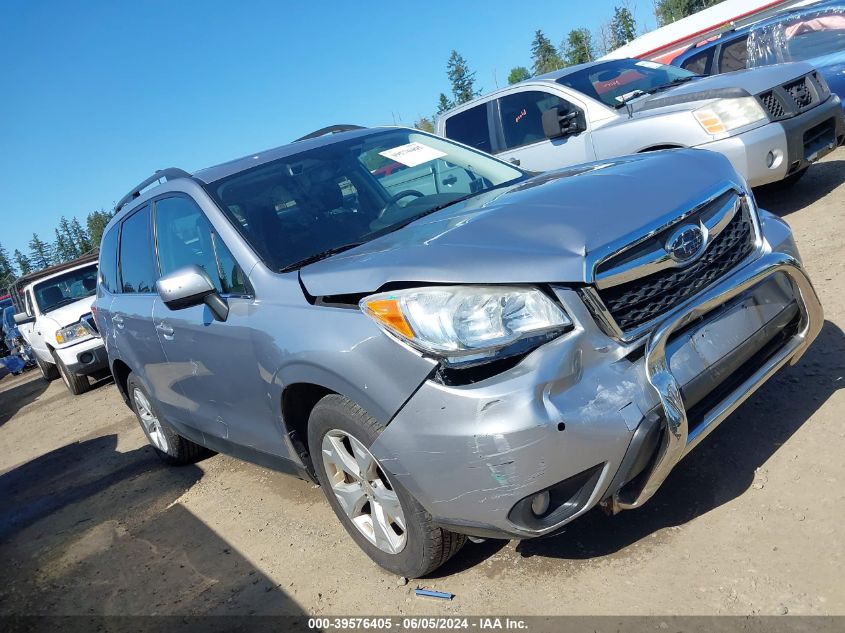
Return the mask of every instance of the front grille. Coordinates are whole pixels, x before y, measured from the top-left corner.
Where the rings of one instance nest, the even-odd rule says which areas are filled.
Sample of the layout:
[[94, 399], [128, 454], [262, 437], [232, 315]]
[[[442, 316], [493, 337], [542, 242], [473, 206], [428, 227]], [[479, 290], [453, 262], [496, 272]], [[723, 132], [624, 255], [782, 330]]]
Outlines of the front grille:
[[780, 102], [771, 90], [760, 95], [761, 103], [771, 119], [780, 119], [786, 114]]
[[813, 100], [813, 95], [808, 85], [807, 78], [803, 77], [798, 80], [784, 85], [783, 87], [798, 107], [799, 108], [804, 108], [812, 104]]
[[757, 97], [770, 119], [774, 121], [792, 117], [825, 101], [829, 95], [825, 91], [824, 86], [816, 73], [811, 73], [770, 90], [760, 93]]
[[746, 212], [739, 209], [720, 234], [715, 237], [706, 250], [696, 262], [685, 268], [664, 270], [642, 278], [598, 291], [599, 296], [618, 326], [624, 331], [639, 327], [673, 308], [713, 283], [737, 265], [753, 251], [755, 243], [754, 229]]

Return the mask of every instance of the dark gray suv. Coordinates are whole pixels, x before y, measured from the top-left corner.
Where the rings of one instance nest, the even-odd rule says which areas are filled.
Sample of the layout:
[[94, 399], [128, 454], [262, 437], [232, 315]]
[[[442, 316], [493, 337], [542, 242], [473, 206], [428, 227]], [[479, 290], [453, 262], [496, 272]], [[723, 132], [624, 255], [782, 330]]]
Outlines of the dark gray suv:
[[422, 576], [446, 561], [469, 536], [523, 539], [551, 533], [599, 503], [610, 512], [639, 507], [654, 494], [676, 464], [782, 365], [797, 361], [822, 327], [822, 309], [803, 268], [788, 225], [758, 207], [746, 185], [723, 156], [699, 150], [672, 150], [594, 163], [536, 176], [464, 146], [413, 129], [385, 128], [347, 131], [302, 141], [193, 173], [170, 168], [153, 175], [122, 200], [102, 239], [96, 315], [117, 384], [161, 459], [182, 465], [215, 450], [316, 480], [353, 539], [380, 565], [403, 576]]

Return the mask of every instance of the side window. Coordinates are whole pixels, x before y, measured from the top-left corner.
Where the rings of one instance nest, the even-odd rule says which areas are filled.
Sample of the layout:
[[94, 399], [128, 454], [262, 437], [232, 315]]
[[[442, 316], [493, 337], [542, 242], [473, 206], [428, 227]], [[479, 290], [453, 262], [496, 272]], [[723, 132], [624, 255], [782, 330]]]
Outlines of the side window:
[[226, 246], [213, 230], [210, 224], [198, 206], [191, 200], [182, 196], [160, 199], [156, 204], [155, 221], [159, 262], [162, 274], [167, 274], [183, 267], [194, 264], [199, 265], [206, 271], [220, 293], [225, 294], [248, 294], [245, 275]]
[[722, 46], [719, 58], [719, 72], [730, 72], [745, 69], [747, 64], [747, 36], [738, 40]]
[[543, 112], [553, 107], [560, 107], [564, 109], [572, 108], [567, 102], [553, 94], [539, 91], [525, 91], [504, 96], [498, 100], [500, 110], [505, 147], [510, 149], [545, 140], [542, 123], [542, 116]]
[[152, 242], [150, 227], [150, 206], [145, 206], [140, 211], [136, 212], [123, 221], [120, 235], [119, 264], [121, 280], [121, 289], [123, 293], [151, 293], [155, 291], [155, 285], [158, 275], [153, 255]]
[[681, 64], [681, 67], [694, 73], [704, 75], [709, 73], [710, 61], [714, 50], [710, 48], [690, 57]]
[[118, 249], [119, 226], [115, 225], [104, 235], [100, 246], [99, 269], [99, 280], [102, 287], [109, 292], [114, 293], [119, 292], [117, 261]]
[[487, 103], [474, 107], [449, 117], [445, 123], [445, 133], [446, 137], [483, 151], [490, 153], [492, 149], [488, 124]]

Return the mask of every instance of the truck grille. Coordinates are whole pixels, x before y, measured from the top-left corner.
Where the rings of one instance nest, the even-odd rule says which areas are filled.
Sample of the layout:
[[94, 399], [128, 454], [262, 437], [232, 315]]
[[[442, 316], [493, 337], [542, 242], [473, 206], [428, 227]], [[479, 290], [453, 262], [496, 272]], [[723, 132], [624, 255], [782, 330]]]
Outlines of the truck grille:
[[[742, 205], [725, 227], [712, 240], [698, 260], [684, 268], [670, 268], [614, 286], [598, 289], [597, 294], [617, 326], [623, 333], [632, 331], [672, 309], [707, 287], [734, 268], [755, 249], [756, 235], [745, 205]], [[724, 204], [725, 196], [718, 199]]]
[[779, 120], [792, 117], [819, 104], [828, 98], [829, 93], [819, 79], [816, 72], [814, 72], [757, 95], [758, 100], [765, 110], [771, 120]]

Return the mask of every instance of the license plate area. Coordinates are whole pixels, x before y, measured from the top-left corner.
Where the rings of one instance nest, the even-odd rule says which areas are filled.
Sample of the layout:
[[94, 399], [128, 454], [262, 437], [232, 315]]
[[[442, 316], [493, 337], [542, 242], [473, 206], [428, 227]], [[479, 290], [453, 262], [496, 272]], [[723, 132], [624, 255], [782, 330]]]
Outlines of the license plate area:
[[835, 120], [831, 118], [811, 128], [805, 132], [803, 137], [804, 155], [805, 160], [812, 162], [818, 159], [821, 154], [836, 147], [835, 130]]

